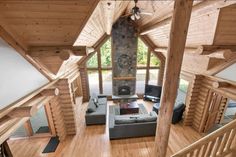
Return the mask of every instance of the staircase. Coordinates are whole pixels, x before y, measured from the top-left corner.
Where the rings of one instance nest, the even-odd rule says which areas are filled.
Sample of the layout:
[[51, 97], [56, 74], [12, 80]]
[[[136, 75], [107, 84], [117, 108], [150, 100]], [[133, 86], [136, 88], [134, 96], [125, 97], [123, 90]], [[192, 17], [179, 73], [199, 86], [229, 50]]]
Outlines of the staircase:
[[176, 153], [177, 154], [172, 155], [172, 157], [225, 157], [223, 156], [232, 157], [236, 157], [236, 136], [235, 138], [236, 130], [236, 120], [234, 120], [221, 128], [215, 131], [199, 140], [183, 149]]

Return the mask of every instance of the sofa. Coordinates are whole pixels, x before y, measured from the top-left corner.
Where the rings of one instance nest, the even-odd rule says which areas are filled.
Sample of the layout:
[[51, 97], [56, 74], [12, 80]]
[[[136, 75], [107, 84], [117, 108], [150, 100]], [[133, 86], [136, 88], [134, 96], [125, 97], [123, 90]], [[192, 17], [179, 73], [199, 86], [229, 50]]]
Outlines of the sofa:
[[[173, 114], [172, 120], [172, 124], [175, 124], [182, 120], [183, 113], [185, 109], [185, 105], [184, 103], [180, 101], [176, 101], [175, 104]], [[160, 103], [155, 103], [153, 106], [153, 111], [154, 111], [158, 114], [160, 106]]]
[[132, 115], [114, 115], [116, 114], [110, 112], [109, 115], [109, 137], [111, 140], [114, 139], [128, 138], [135, 137], [151, 136], [155, 136], [156, 131], [157, 119], [157, 115], [156, 113], [152, 111], [152, 112], [144, 114]]
[[90, 98], [87, 109], [85, 116], [85, 119], [86, 125], [93, 125], [100, 124], [104, 124], [106, 123], [107, 107], [107, 100], [106, 96], [102, 95], [97, 95], [99, 96], [94, 96]]

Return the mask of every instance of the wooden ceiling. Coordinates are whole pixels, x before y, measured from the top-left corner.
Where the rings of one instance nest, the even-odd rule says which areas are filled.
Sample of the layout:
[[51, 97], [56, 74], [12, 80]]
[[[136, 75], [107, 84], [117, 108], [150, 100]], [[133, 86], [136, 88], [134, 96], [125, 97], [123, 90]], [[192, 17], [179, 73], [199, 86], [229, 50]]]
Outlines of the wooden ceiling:
[[129, 1], [118, 1], [104, 0], [99, 3], [92, 15], [89, 19], [87, 23], [79, 36], [76, 41], [74, 45], [78, 45], [79, 46], [81, 45], [92, 46], [106, 33], [109, 35], [111, 32], [112, 24], [123, 14], [129, 3]]
[[10, 32], [19, 38], [28, 46], [65, 45], [73, 45], [73, 44], [83, 28], [87, 20], [97, 4], [97, 0], [74, 0], [66, 1], [68, 0], [53, 1], [47, 0], [41, 1], [37, 0], [33, 1], [19, 0], [13, 0], [9, 1], [0, 1], [0, 14], [1, 24], [4, 23], [5, 29], [10, 30]]
[[[63, 67], [71, 66], [70, 62], [76, 63], [81, 56], [74, 60], [69, 59], [68, 61], [62, 60], [58, 57], [52, 56], [47, 58], [43, 55], [38, 57], [31, 56], [29, 50], [32, 48], [54, 47], [53, 53], [57, 53], [57, 46], [93, 46], [106, 34], [110, 34], [114, 22], [121, 16], [129, 13], [134, 5], [134, 1], [92, 0], [56, 0], [58, 1], [46, 0], [42, 1], [36, 0], [32, 1], [24, 0], [11, 0], [7, 1], [0, 1], [0, 36], [16, 49], [29, 61], [40, 70], [45, 69], [55, 75], [59, 73]], [[202, 0], [194, 2], [186, 43], [186, 47], [197, 47], [201, 45], [235, 45], [236, 37], [235, 22], [236, 8], [236, 1]], [[141, 11], [152, 12], [153, 16], [142, 15], [140, 20], [136, 21], [137, 26], [140, 31], [140, 34], [152, 41], [155, 47], [160, 47], [165, 48], [168, 46], [170, 30], [174, 1], [143, 1], [139, 0], [138, 5]]]

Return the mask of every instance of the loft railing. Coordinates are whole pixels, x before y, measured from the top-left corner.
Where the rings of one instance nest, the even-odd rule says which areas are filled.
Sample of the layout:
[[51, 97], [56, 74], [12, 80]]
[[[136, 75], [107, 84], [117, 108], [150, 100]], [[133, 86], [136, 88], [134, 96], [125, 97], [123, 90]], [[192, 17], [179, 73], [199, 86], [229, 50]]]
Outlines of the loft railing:
[[210, 134], [206, 136], [192, 144], [176, 153], [177, 154], [172, 155], [172, 157], [220, 157], [225, 156], [235, 151], [235, 146], [232, 145], [233, 140], [236, 140], [235, 138], [236, 130], [236, 119], [228, 124]]

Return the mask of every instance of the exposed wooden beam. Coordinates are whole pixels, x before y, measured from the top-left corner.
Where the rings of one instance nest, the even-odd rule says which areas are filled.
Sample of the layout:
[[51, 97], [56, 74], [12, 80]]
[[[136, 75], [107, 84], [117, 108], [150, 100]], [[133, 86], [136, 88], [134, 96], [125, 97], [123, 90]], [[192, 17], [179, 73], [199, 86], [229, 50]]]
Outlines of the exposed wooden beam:
[[94, 51], [94, 48], [90, 47], [82, 46], [42, 46], [38, 47], [39, 46], [35, 47], [30, 47], [28, 53], [30, 56], [35, 57], [42, 57], [58, 56], [63, 60], [68, 60], [71, 55], [80, 56], [85, 56]]
[[212, 86], [215, 88], [226, 88], [231, 86], [231, 84], [227, 82], [217, 81], [215, 82], [213, 82]]
[[[202, 2], [197, 4], [193, 7], [192, 11], [193, 13], [197, 12], [196, 13], [204, 8], [209, 9], [219, 9], [226, 6], [231, 5], [235, 3], [236, 3], [235, 1], [219, 1], [215, 0], [211, 1], [206, 0]], [[141, 31], [140, 35], [145, 35], [150, 33], [154, 31], [158, 28], [159, 28], [164, 25], [171, 24], [172, 14], [168, 14], [167, 17], [166, 15], [164, 20], [163, 18], [159, 20], [155, 23], [151, 25], [147, 25], [142, 28]]]
[[54, 87], [55, 88], [51, 88], [45, 89], [41, 92], [39, 93], [43, 96], [55, 96], [59, 95], [59, 89]]
[[[167, 54], [168, 48], [166, 47], [157, 47], [159, 48], [155, 48], [154, 51], [157, 52], [161, 52], [165, 57]], [[197, 49], [198, 48], [189, 47], [185, 47], [184, 52], [187, 53], [191, 53], [192, 54], [196, 53]]]
[[221, 50], [215, 51], [215, 52], [208, 55], [207, 56], [211, 58], [224, 59], [228, 60], [229, 59], [233, 57], [234, 56], [236, 56], [236, 53], [231, 51], [232, 50], [227, 49], [225, 50]]
[[202, 45], [198, 47], [195, 53], [196, 53], [196, 54], [207, 55], [211, 53], [216, 51], [228, 49], [232, 51], [232, 52], [236, 52], [236, 46], [234, 45]]
[[186, 40], [191, 13], [193, 2], [193, 0], [175, 0], [173, 15], [170, 33], [169, 45], [167, 54], [166, 63], [162, 93], [159, 113], [157, 127], [155, 145], [158, 157], [165, 157], [166, 155], [170, 130], [171, 123], [174, 105], [177, 94], [178, 83], [180, 74], [184, 51]]
[[167, 17], [167, 18], [153, 25], [152, 25], [149, 27], [141, 31], [140, 35], [145, 35], [150, 33], [154, 31], [154, 30], [163, 26], [171, 23], [172, 15], [171, 17]]
[[[211, 58], [226, 59], [226, 60], [231, 58], [232, 57], [236, 55], [236, 49], [233, 53], [231, 49], [221, 49], [224, 48], [232, 48], [234, 51], [234, 47], [226, 46], [220, 46], [222, 47], [216, 46], [200, 46], [197, 48], [189, 47], [185, 47], [184, 52], [187, 53], [192, 54], [205, 55]], [[162, 54], [166, 56], [168, 48], [166, 47], [157, 47], [159, 48], [155, 48], [156, 53], [157, 52], [161, 52]]]
[[105, 27], [105, 31], [109, 36], [111, 33], [112, 27], [114, 19], [115, 10], [116, 2], [114, 1], [101, 1], [101, 5], [103, 9], [103, 12], [105, 24], [106, 29]]
[[37, 111], [37, 107], [35, 104], [34, 106], [30, 106], [18, 107], [13, 110], [9, 113], [8, 113], [7, 117], [8, 116], [12, 118], [17, 118], [28, 117], [32, 117]]

